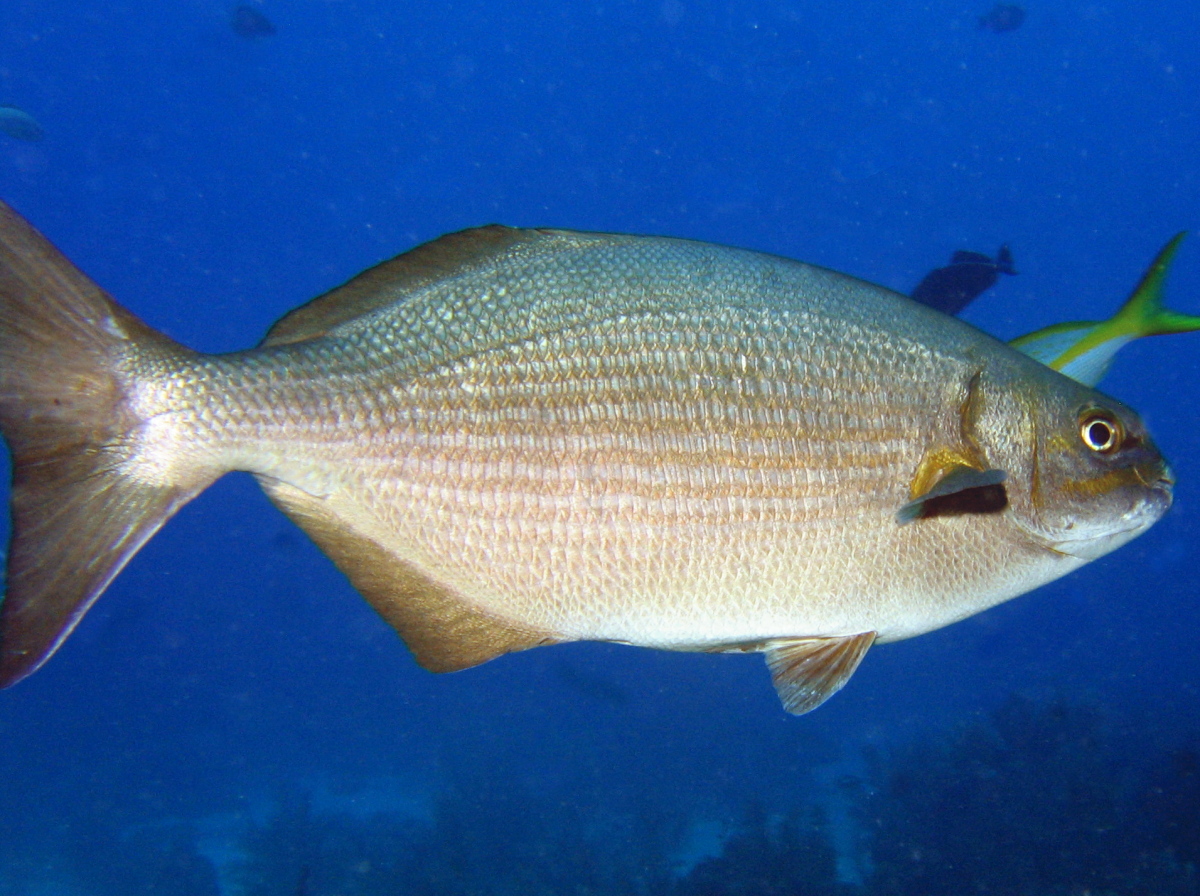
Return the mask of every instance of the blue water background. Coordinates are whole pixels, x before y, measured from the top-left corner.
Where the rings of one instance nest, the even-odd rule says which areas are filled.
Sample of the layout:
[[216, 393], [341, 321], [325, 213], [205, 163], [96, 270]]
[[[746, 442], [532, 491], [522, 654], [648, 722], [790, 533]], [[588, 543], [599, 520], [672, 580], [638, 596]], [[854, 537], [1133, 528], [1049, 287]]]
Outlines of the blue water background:
[[[1000, 35], [975, 27], [990, 3], [804, 2], [421, 2], [274, 0], [259, 5], [278, 33], [250, 41], [229, 28], [230, 6], [216, 0], [82, 4], [48, 0], [8, 0], [0, 27], [0, 101], [27, 109], [47, 130], [40, 144], [0, 136], [0, 193], [102, 286], [150, 324], [198, 350], [248, 348], [285, 312], [381, 260], [445, 232], [491, 222], [684, 236], [764, 250], [835, 268], [904, 292], [958, 248], [991, 252], [1008, 241], [1021, 274], [1003, 280], [965, 316], [1004, 339], [1059, 320], [1107, 316], [1126, 296], [1157, 249], [1178, 230], [1200, 226], [1200, 6], [1178, 0], [1031, 3], [1021, 29]], [[872, 650], [846, 690], [801, 719], [782, 713], [760, 658], [662, 653], [600, 644], [534, 650], [455, 675], [427, 674], [324, 557], [241, 475], [229, 475], [185, 509], [138, 555], [47, 667], [0, 698], [0, 853], [29, 859], [0, 870], [0, 892], [82, 893], [107, 860], [75, 846], [111, 832], [183, 825], [219, 866], [243, 823], [297, 792], [320, 812], [402, 812], [421, 818], [454, 781], [500, 781], [581, 804], [589, 836], [657, 811], [688, 830], [671, 849], [703, 853], [746, 805], [837, 804], [835, 783], [860, 766], [862, 754], [984, 718], [1013, 694], [1096, 706], [1130, 757], [1172, 747], [1198, 728], [1200, 513], [1200, 335], [1145, 340], [1123, 352], [1105, 388], [1142, 412], [1180, 479], [1172, 512], [1141, 539], [1055, 584], [937, 633]], [[1182, 247], [1168, 287], [1173, 306], [1200, 313], [1200, 238]]]

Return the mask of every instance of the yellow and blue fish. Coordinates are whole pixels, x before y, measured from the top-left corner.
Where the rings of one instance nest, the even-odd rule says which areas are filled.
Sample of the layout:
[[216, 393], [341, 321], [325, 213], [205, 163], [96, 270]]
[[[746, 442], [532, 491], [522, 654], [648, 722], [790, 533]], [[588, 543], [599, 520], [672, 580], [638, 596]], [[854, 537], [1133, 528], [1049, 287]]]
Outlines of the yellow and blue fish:
[[1171, 239], [1158, 254], [1131, 295], [1114, 316], [1104, 321], [1083, 321], [1065, 322], [1040, 329], [1011, 341], [1010, 346], [1085, 385], [1096, 386], [1107, 372], [1114, 357], [1121, 348], [1139, 337], [1200, 330], [1200, 317], [1176, 312], [1166, 308], [1163, 299], [1164, 285], [1168, 269], [1186, 233], [1181, 231]]

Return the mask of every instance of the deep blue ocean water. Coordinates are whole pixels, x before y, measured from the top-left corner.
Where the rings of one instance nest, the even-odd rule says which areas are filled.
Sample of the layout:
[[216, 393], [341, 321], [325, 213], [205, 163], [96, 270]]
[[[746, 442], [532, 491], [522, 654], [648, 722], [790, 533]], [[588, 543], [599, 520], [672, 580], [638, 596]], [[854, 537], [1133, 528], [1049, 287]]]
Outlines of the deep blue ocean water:
[[[1140, 540], [1035, 593], [930, 635], [872, 650], [846, 689], [808, 717], [782, 712], [760, 658], [674, 654], [588, 644], [527, 651], [452, 676], [427, 674], [323, 556], [241, 475], [228, 476], [186, 508], [139, 554], [46, 668], [0, 696], [0, 894], [703, 893], [1197, 893], [1200, 818], [1200, 600], [1200, 334], [1146, 340], [1123, 351], [1104, 388], [1142, 412], [1179, 477], [1174, 509]], [[969, 321], [1005, 339], [1056, 321], [1108, 316], [1171, 234], [1200, 224], [1200, 6], [1175, 0], [1029, 2], [1022, 27], [1002, 34], [976, 27], [992, 4], [953, 2], [448, 2], [264, 0], [274, 35], [241, 37], [223, 0], [88, 3], [8, 0], [0, 24], [0, 103], [22, 107], [46, 129], [40, 143], [0, 136], [0, 194], [125, 306], [187, 345], [212, 352], [252, 346], [281, 314], [383, 259], [445, 232], [491, 222], [684, 236], [764, 250], [835, 268], [904, 292], [957, 249], [1012, 247], [1018, 269], [967, 311]], [[1167, 289], [1172, 306], [1200, 314], [1200, 238], [1182, 247]]]

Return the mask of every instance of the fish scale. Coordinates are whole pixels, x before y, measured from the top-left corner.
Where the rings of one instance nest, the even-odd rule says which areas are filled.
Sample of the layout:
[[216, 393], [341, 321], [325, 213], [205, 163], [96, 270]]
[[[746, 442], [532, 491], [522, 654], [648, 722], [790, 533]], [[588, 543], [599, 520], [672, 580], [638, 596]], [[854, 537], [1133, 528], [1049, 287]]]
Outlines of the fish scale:
[[[18, 680], [49, 656], [128, 558], [175, 510], [226, 471], [251, 471], [274, 502], [314, 539], [430, 669], [447, 672], [540, 644], [590, 639], [682, 650], [763, 651], [786, 709], [805, 712], [842, 687], [872, 643], [921, 634], [1029, 590], [1134, 537], [1169, 505], [1171, 476], [1133, 412], [962, 323], [879, 287], [785, 259], [684, 240], [490, 227], [447, 236], [383, 264], [282, 318], [257, 349], [216, 357], [189, 352], [132, 318], [9, 210], [0, 213], [0, 426], [14, 453], [14, 539], [0, 624], [0, 684]], [[1120, 431], [1120, 450], [1100, 452], [1088, 441]], [[77, 562], [41, 565], [46, 550]], [[34, 368], [62, 370], [58, 379], [33, 376]]]
[[[402, 404], [399, 413], [427, 436], [418, 450], [404, 428], [365, 440], [342, 427], [348, 414], [335, 415], [334, 404], [363, 395], [361, 390], [314, 403], [309, 394], [291, 437], [292, 465], [319, 466], [324, 454], [332, 468], [374, 461], [369, 485], [392, 533], [402, 524], [390, 516], [394, 507], [429, 507], [414, 529], [440, 535], [424, 547], [431, 556], [455, 556], [458, 566], [478, 568], [477, 599], [501, 614], [523, 600], [529, 605], [516, 614], [528, 618], [549, 601], [582, 609], [607, 598], [589, 584], [602, 579], [592, 567], [611, 564], [614, 557], [581, 550], [571, 555], [574, 576], [545, 567], [546, 553], [529, 530], [566, 508], [574, 526], [560, 526], [553, 536], [615, 528], [611, 545], [633, 557], [649, 526], [691, 530], [702, 521], [707, 532], [688, 536], [702, 543], [692, 554], [726, 558], [737, 543], [723, 522], [735, 521], [742, 532], [758, 538], [768, 520], [800, 526], [816, 515], [810, 511], [839, 504], [841, 519], [860, 511], [849, 499], [873, 494], [866, 479], [874, 468], [894, 492], [892, 503], [877, 502], [876, 513], [888, 517], [903, 495], [897, 468], [916, 466], [910, 445], [876, 467], [864, 462], [879, 457], [877, 433], [871, 429], [851, 434], [848, 425], [831, 426], [827, 411], [817, 423], [837, 437], [805, 439], [813, 451], [787, 455], [788, 465], [775, 473], [814, 468], [813, 459], [845, 456], [848, 442], [863, 446], [852, 455], [858, 488], [850, 493], [835, 469], [820, 469], [820, 478], [791, 479], [791, 487], [767, 488], [754, 447], [765, 439], [792, 439], [794, 430], [762, 425], [761, 408], [736, 389], [711, 387], [706, 392], [708, 414], [663, 414], [664, 410], [695, 408], [698, 396], [686, 386], [694, 366], [686, 344], [669, 359], [658, 348], [660, 322], [621, 336], [618, 368], [642, 377], [638, 383], [580, 378], [568, 336], [559, 332], [546, 346], [523, 341], [521, 352], [506, 344], [493, 349], [505, 362], [477, 354], [459, 363], [475, 386], [468, 393], [457, 387], [465, 374], [454, 368], [437, 371], [440, 388], [425, 386], [428, 374], [383, 393]], [[710, 328], [701, 367], [723, 384], [738, 384], [748, 373], [742, 323], [733, 317], [725, 325], [732, 333]], [[610, 443], [601, 457], [593, 457], [587, 478], [560, 476], [564, 458], [583, 455], [597, 432], [576, 414], [599, 396], [621, 426], [599, 432]], [[438, 445], [437, 434], [492, 434], [493, 442], [483, 454]], [[707, 583], [703, 591], [719, 602], [734, 582], [715, 589], [725, 577], [719, 570], [697, 570], [693, 561], [679, 570]], [[306, 373], [301, 360], [281, 352], [277, 361], [305, 383], [326, 381], [320, 372]], [[482, 482], [474, 470], [504, 460], [523, 474]], [[834, 388], [810, 379], [789, 384], [802, 401]], [[859, 389], [863, 420], [871, 420], [886, 403]], [[713, 452], [716, 434], [736, 434], [738, 451]], [[630, 603], [644, 607], [664, 603], [665, 595], [629, 593]], [[252, 426], [249, 433], [221, 432], [219, 442], [251, 442], [258, 438]], [[304, 445], [319, 432], [336, 434], [337, 450], [314, 444]], [[817, 516], [818, 526], [844, 536], [838, 517]], [[266, 403], [242, 382], [243, 402], [257, 408]], [[387, 471], [390, 458], [408, 457], [407, 474]], [[384, 458], [355, 451], [361, 442], [385, 447]], [[466, 541], [488, 545], [488, 552], [465, 553], [457, 546]], [[798, 581], [808, 577], [802, 556], [791, 559]], [[495, 560], [499, 556], [515, 557], [521, 573]], [[290, 353], [326, 357], [319, 345]], [[786, 602], [800, 584], [774, 589]], [[216, 394], [231, 394], [229, 386], [216, 382], [206, 388]], [[273, 395], [285, 407], [301, 405], [293, 396]], [[772, 348], [780, 352], [798, 342], [794, 335]], [[487, 371], [490, 382], [482, 385], [469, 371]], [[759, 630], [735, 633], [738, 641], [764, 634]], [[548, 382], [563, 385], [568, 393], [539, 388]], [[350, 487], [350, 502], [360, 506], [367, 502]], [[800, 370], [830, 370], [818, 360]], [[290, 478], [276, 468], [255, 471]], [[695, 441], [689, 451], [677, 445], [690, 437]], [[624, 640], [636, 640], [642, 633], [626, 632]], [[776, 328], [777, 343], [790, 335]], [[664, 453], [661, 441], [678, 443]], [[580, 500], [581, 485], [593, 498]], [[833, 380], [854, 378], [842, 370]], [[667, 388], [652, 389], [651, 377]], [[627, 578], [624, 591], [638, 587]], [[613, 606], [602, 610], [611, 621]], [[911, 417], [907, 429], [920, 429]]]
[[[856, 491], [846, 491], [835, 471], [821, 470], [825, 475], [810, 481], [806, 476], [803, 490], [785, 490], [772, 494], [763, 490], [761, 478], [747, 475], [750, 440], [791, 434], [764, 430], [756, 416], [763, 408], [746, 402], [747, 396], [725, 389], [708, 389], [708, 412], [699, 420], [685, 421], [681, 434], [698, 433], [698, 444], [690, 456], [664, 456], [658, 451], [641, 449], [645, 433], [666, 437], [664, 414], [638, 414], [639, 407], [626, 401], [612, 402], [619, 396], [638, 395], [641, 408], [695, 408], [694, 396], [678, 396], [672, 388], [656, 398], [647, 378], [647, 358], [658, 350], [661, 321], [655, 320], [650, 327], [629, 330], [615, 340], [613, 328], [607, 327], [608, 344], [619, 346], [619, 367], [642, 379], [638, 384], [622, 381], [608, 385], [582, 379], [561, 362], [574, 357], [562, 334], [557, 334], [558, 345], [544, 346], [522, 342], [523, 352], [505, 344], [491, 351], [512, 355], [505, 364], [483, 355], [470, 355], [464, 366], [488, 371], [493, 382], [487, 389], [477, 385], [470, 393], [470, 406], [464, 406], [462, 389], [452, 388], [463, 380], [459, 370], [450, 369], [441, 377], [451, 383], [451, 390], [422, 395], [422, 376], [397, 394], [412, 398], [415, 409], [410, 411], [430, 431], [460, 432], [469, 419], [468, 432], [492, 429], [501, 437], [493, 452], [504, 452], [503, 436], [513, 428], [538, 427], [531, 441], [518, 440], [515, 447], [526, 469], [525, 480], [509, 480], [505, 492], [476, 481], [460, 460], [451, 471], [442, 453], [431, 454], [425, 465], [429, 470], [426, 491], [417, 493], [402, 480], [373, 479], [371, 488], [382, 492], [385, 508], [423, 502], [460, 511], [472, 507], [470, 492], [489, 494], [492, 513], [507, 520], [520, 520], [520, 525], [503, 527], [493, 521], [481, 520], [474, 535], [490, 536], [490, 555], [460, 557], [463, 565], [487, 565], [489, 590], [494, 603], [508, 608], [523, 595], [534, 599], [521, 616], [535, 615], [537, 607], [556, 597], [558, 604], [592, 605], [599, 596], [587, 585], [598, 577], [585, 565], [566, 586], [538, 561], [544, 559], [537, 551], [522, 550], [522, 534], [528, 539], [528, 525], [537, 518], [546, 498], [557, 493], [577, 512], [587, 510], [586, 504], [577, 500], [574, 487], [579, 481], [563, 482], [555, 475], [565, 448], [554, 449], [544, 464], [537, 467], [530, 459], [547, 437], [547, 414], [536, 411], [563, 410], [562, 405], [550, 402], [552, 398], [577, 408], [569, 396], [553, 395], [540, 387], [546, 382], [566, 383], [576, 399], [594, 400], [597, 392], [611, 401], [605, 406], [620, 408], [623, 427], [615, 436], [623, 451], [608, 458], [608, 465], [618, 474], [604, 478], [602, 507], [616, 514], [618, 525], [628, 525], [636, 513], [644, 522], [685, 528], [689, 520], [703, 519], [709, 528], [724, 516], [736, 518], [748, 512], [751, 530], [769, 518], [797, 524], [807, 520], [807, 498], [818, 504], [827, 496], [826, 504], [869, 492], [861, 478], [870, 469], [861, 462], [877, 453], [865, 450], [849, 458], [855, 465]], [[710, 323], [705, 351], [699, 355], [703, 369], [722, 383], [740, 384], [748, 374], [745, 340], [738, 338], [747, 326], [739, 320], [725, 321], [726, 331]], [[837, 437], [805, 440], [816, 450], [788, 458], [800, 469], [812, 468], [812, 457], [845, 457], [847, 443], [857, 442], [869, 448], [877, 444], [875, 432], [867, 431], [854, 440], [845, 425], [831, 426], [829, 411], [820, 411], [815, 422], [818, 429]], [[292, 450], [298, 450], [305, 437], [304, 428], [338, 432], [346, 414], [330, 419], [339, 400], [335, 392], [326, 404], [307, 392], [299, 402], [284, 395], [273, 396], [285, 406], [304, 406], [303, 418], [291, 433]], [[793, 384], [800, 400], [829, 396], [840, 380], [854, 381], [856, 370], [833, 370], [826, 366], [823, 348], [804, 369], [809, 378]], [[453, 514], [442, 514], [421, 527], [442, 532], [441, 544], [429, 548], [431, 554], [452, 553], [465, 533]], [[733, 431], [743, 439], [741, 452], [713, 457], [708, 450], [714, 432]], [[655, 469], [662, 484], [639, 503], [628, 486], [639, 470]], [[709, 529], [707, 547], [712, 556], [729, 556], [730, 540], [722, 530]], [[513, 555], [530, 574], [521, 576], [515, 589], [509, 584], [516, 573], [495, 565], [495, 555]], [[677, 368], [660, 374], [664, 383], [678, 385], [670, 374], [693, 370], [687, 348], [673, 357]], [[894, 420], [896, 408], [883, 401], [873, 408], [869, 393], [859, 389], [856, 393], [862, 400], [864, 416], [870, 417], [885, 409]], [[719, 602], [724, 598], [718, 573], [700, 574], [708, 592]], [[773, 354], [798, 347], [799, 337], [777, 331]], [[469, 343], [474, 334], [460, 329], [451, 339], [415, 338], [409, 342]], [[387, 441], [391, 452], [409, 455], [404, 432], [395, 432]], [[352, 453], [335, 455], [336, 465], [359, 461], [353, 450], [356, 436], [341, 436]], [[439, 491], [431, 482], [455, 481], [455, 499], [433, 497]], [[630, 594], [633, 604], [645, 607], [663, 603], [663, 596]], [[319, 369], [301, 380], [336, 384], [337, 378]], [[645, 540], [645, 535], [633, 529], [636, 538], [616, 538], [614, 542], [629, 554], [630, 544]], [[404, 343], [391, 325], [388, 339], [368, 339], [368, 345]], [[894, 461], [882, 470], [893, 484], [904, 481], [893, 474], [902, 463]], [[295, 375], [304, 368], [285, 355], [278, 360]], [[365, 352], [361, 362], [348, 355], [341, 360], [365, 368], [371, 359]], [[803, 558], [792, 559], [800, 580], [806, 578]], [[812, 331], [811, 321], [800, 317], [797, 328], [809, 336]], [[538, 583], [554, 582], [558, 592], [550, 596]], [[764, 634], [760, 631], [735, 633], [738, 641]], [[689, 328], [675, 323], [675, 333], [696, 332], [698, 323]], [[841, 533], [836, 519], [826, 517], [824, 526]], [[926, 428], [910, 418], [906, 423], [910, 431]], [[775, 588], [776, 593], [796, 592], [799, 582], [788, 588]], [[231, 391], [216, 383], [211, 390], [218, 395]], [[236, 434], [222, 433], [221, 440], [241, 441]], [[472, 317], [456, 313], [452, 319], [460, 324]], [[571, 558], [577, 562], [596, 558], [591, 553]], [[518, 408], [527, 412], [513, 421], [511, 412]], [[824, 379], [813, 379], [813, 371], [831, 374]], [[905, 459], [910, 470], [919, 459], [911, 456]], [[625, 640], [636, 640], [640, 633], [626, 632]], [[506, 409], [495, 417], [488, 413], [489, 408]], [[708, 461], [697, 469], [696, 454]], [[242, 383], [244, 397], [255, 394]], [[612, 518], [591, 524], [614, 525]], [[505, 290], [507, 296], [521, 296], [517, 290]], [[841, 508], [842, 514], [852, 514], [855, 508]], [[269, 372], [268, 379], [275, 383], [279, 377]], [[362, 396], [364, 390], [357, 390], [348, 397]], [[563, 428], [570, 431], [572, 420], [566, 420]], [[548, 326], [546, 315], [538, 323]], [[610, 620], [613, 607], [604, 612]], [[250, 407], [263, 404], [249, 400]], [[511, 334], [510, 340], [525, 334]]]

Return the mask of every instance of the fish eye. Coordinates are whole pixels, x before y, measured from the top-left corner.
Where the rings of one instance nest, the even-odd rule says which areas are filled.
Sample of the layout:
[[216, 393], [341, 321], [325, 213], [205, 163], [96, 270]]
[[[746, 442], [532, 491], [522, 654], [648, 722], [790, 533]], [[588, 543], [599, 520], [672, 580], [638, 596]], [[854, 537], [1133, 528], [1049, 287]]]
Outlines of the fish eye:
[[1111, 453], [1119, 447], [1124, 439], [1123, 428], [1119, 420], [1107, 412], [1092, 409], [1084, 415], [1080, 422], [1080, 435], [1085, 445], [1093, 451], [1103, 454]]

